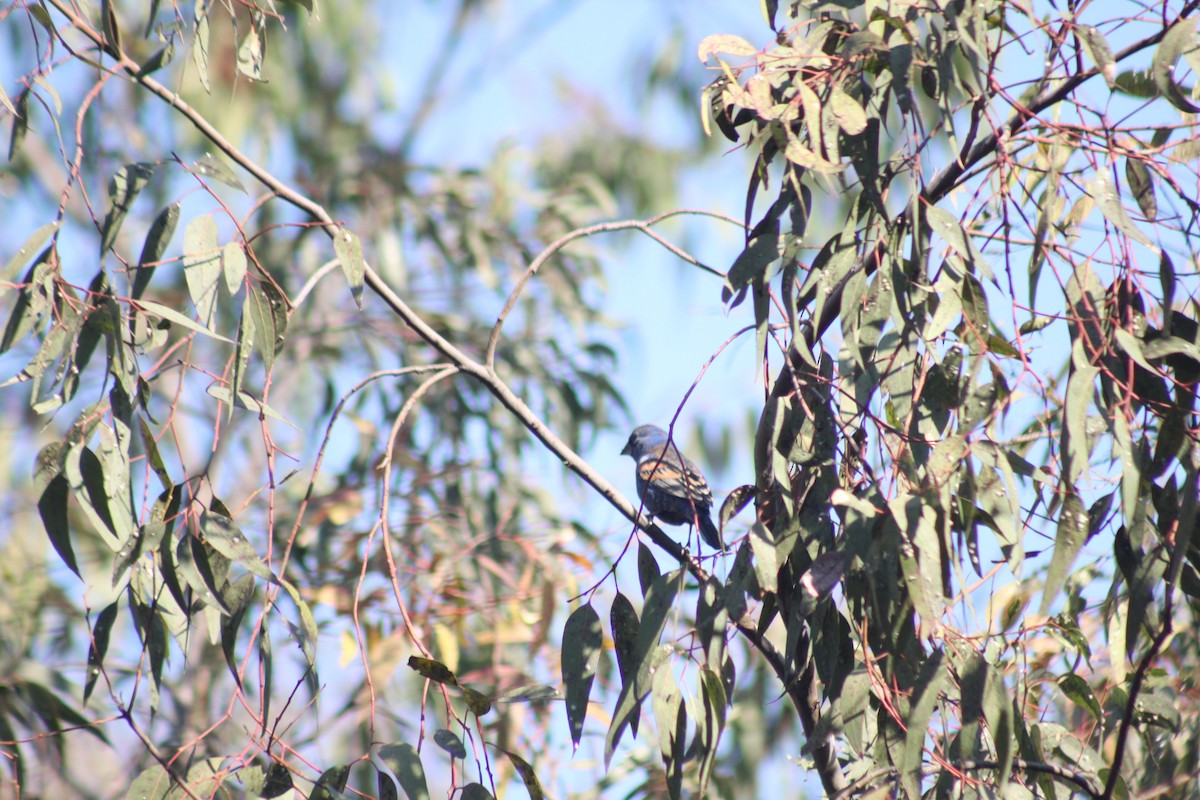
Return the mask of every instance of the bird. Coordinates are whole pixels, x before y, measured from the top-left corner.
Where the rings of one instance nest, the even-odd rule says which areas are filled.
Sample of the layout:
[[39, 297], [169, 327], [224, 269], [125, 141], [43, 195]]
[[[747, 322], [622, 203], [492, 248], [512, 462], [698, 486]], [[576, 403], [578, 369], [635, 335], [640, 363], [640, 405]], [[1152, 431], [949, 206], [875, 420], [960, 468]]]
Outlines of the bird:
[[705, 478], [696, 466], [679, 452], [664, 429], [648, 424], [637, 427], [630, 436], [621, 454], [631, 456], [636, 461], [636, 488], [644, 509], [651, 517], [672, 525], [697, 525], [704, 543], [719, 550], [725, 550], [719, 531], [711, 517], [713, 497]]

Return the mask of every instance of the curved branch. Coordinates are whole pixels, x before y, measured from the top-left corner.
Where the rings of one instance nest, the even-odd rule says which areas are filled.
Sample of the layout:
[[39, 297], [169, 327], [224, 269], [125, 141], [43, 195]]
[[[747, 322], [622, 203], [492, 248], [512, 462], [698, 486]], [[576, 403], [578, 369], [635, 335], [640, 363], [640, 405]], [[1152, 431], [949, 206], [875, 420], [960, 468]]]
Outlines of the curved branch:
[[490, 367], [494, 366], [495, 354], [503, 324], [514, 308], [529, 281], [551, 257], [573, 241], [600, 233], [633, 229], [641, 231], [683, 260], [716, 276], [724, 278], [724, 274], [704, 264], [651, 230], [652, 226], [670, 217], [687, 214], [707, 215], [736, 223], [726, 216], [705, 211], [681, 209], [663, 213], [644, 221], [630, 220], [600, 223], [571, 231], [550, 244], [532, 261], [508, 297], [489, 336], [484, 363]]

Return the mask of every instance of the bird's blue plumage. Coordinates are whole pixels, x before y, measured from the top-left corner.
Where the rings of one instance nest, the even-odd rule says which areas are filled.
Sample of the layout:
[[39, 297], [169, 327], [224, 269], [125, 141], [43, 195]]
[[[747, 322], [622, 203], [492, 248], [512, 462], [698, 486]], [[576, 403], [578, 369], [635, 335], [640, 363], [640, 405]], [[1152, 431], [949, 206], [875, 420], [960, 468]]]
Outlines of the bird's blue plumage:
[[645, 510], [650, 516], [670, 525], [697, 525], [703, 540], [710, 546], [720, 550], [725, 549], [718, 530], [711, 517], [713, 498], [705, 478], [698, 468], [670, 443], [666, 432], [654, 425], [642, 425], [634, 430], [621, 453], [635, 459], [637, 492]]

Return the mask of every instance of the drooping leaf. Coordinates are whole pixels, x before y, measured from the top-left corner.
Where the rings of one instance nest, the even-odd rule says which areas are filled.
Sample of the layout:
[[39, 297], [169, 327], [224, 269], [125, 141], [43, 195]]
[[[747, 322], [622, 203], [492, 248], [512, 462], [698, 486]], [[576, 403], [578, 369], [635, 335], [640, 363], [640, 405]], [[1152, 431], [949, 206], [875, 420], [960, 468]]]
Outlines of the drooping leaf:
[[1114, 83], [1116, 76], [1116, 61], [1112, 49], [1104, 35], [1096, 27], [1089, 25], [1081, 25], [1076, 28], [1084, 50], [1088, 57], [1101, 73], [1111, 87]]
[[158, 215], [152, 223], [145, 239], [132, 284], [131, 294], [134, 299], [139, 299], [144, 292], [174, 233], [180, 214], [180, 202], [166, 206]]
[[231, 167], [224, 162], [221, 158], [211, 153], [207, 153], [198, 159], [191, 165], [187, 167], [187, 171], [201, 177], [212, 178], [221, 183], [245, 193], [245, 188]]
[[267, 82], [262, 76], [262, 64], [266, 49], [266, 40], [260, 31], [260, 27], [256, 20], [250, 26], [238, 50], [237, 61], [238, 72], [254, 82]]
[[1151, 172], [1144, 162], [1138, 159], [1127, 157], [1125, 163], [1126, 176], [1129, 187], [1145, 218], [1151, 222], [1155, 221], [1157, 216], [1157, 202], [1155, 197], [1153, 177]]
[[671, 646], [660, 647], [658, 643], [680, 587], [681, 572], [677, 570], [661, 576], [654, 581], [646, 595], [636, 647], [634, 680], [625, 682], [617, 701], [617, 707], [606, 738], [605, 757], [606, 763], [610, 762], [625, 727], [630, 726], [632, 717], [637, 714], [640, 701], [651, 691], [653, 674], [665, 661], [672, 651]]
[[1160, 94], [1166, 97], [1170, 103], [1184, 113], [1200, 113], [1200, 107], [1191, 102], [1174, 79], [1175, 65], [1180, 57], [1197, 47], [1196, 34], [1196, 19], [1190, 18], [1178, 20], [1166, 33], [1155, 52], [1152, 61], [1151, 72], [1155, 86]]
[[276, 584], [283, 587], [292, 599], [297, 608], [299, 619], [299, 624], [285, 617], [285, 622], [294, 639], [301, 645], [301, 649], [309, 667], [308, 675], [314, 688], [319, 685], [316, 672], [316, 652], [318, 636], [318, 629], [309, 604], [302, 597], [299, 591], [291, 582], [279, 578]]
[[197, 71], [197, 76], [205, 92], [211, 94], [211, 85], [208, 70], [209, 44], [209, 22], [208, 13], [202, 5], [198, 4], [191, 54], [193, 63]]
[[241, 244], [237, 242], [228, 242], [222, 250], [221, 259], [222, 273], [225, 281], [225, 285], [230, 295], [236, 295], [241, 288], [248, 268], [246, 253]]
[[235, 681], [240, 686], [241, 682], [236, 647], [238, 634], [254, 591], [254, 582], [252, 574], [245, 574], [237, 581], [229, 584], [223, 596], [223, 601], [230, 610], [230, 615], [222, 617], [220, 628], [221, 645], [226, 663]]
[[1047, 614], [1058, 597], [1069, 574], [1071, 566], [1086, 539], [1089, 526], [1089, 516], [1078, 495], [1072, 490], [1068, 490], [1062, 504], [1051, 563], [1047, 573], [1040, 613]]
[[460, 759], [465, 759], [467, 754], [467, 750], [461, 739], [451, 731], [446, 729], [438, 729], [434, 734], [434, 743], [453, 758]]
[[458, 685], [457, 679], [452, 671], [442, 663], [431, 659], [415, 656], [410, 656], [407, 662], [408, 666], [426, 679], [439, 683], [454, 686]]
[[409, 800], [430, 800], [428, 785], [420, 756], [414, 747], [407, 743], [393, 743], [382, 746], [378, 752], [378, 756], [397, 779]]
[[603, 644], [603, 635], [600, 619], [593, 606], [589, 603], [580, 606], [568, 618], [564, 627], [561, 662], [561, 668], [565, 686], [567, 718], [573, 745], [577, 750], [581, 737], [589, 698]]
[[143, 311], [213, 339], [231, 344], [236, 344], [231, 340], [218, 334], [174, 309], [159, 302], [148, 300], [139, 300], [137, 306]]
[[276, 356], [281, 352], [286, 339], [286, 333], [288, 322], [288, 310], [286, 301], [271, 281], [250, 281], [247, 298], [253, 323], [253, 333], [256, 346], [264, 363], [264, 369], [269, 373], [273, 366]]
[[340, 228], [333, 238], [334, 249], [338, 259], [351, 290], [352, 296], [357, 306], [361, 309], [365, 270], [362, 243], [357, 235], [345, 228]]
[[985, 258], [961, 223], [952, 214], [937, 206], [929, 206], [924, 211], [930, 226], [964, 261], [972, 272], [994, 283], [996, 278]]
[[273, 580], [273, 575], [233, 520], [217, 513], [206, 512], [201, 515], [200, 530], [206, 544], [229, 559], [245, 568], [252, 574], [266, 580]]
[[184, 231], [184, 271], [190, 297], [199, 317], [200, 323], [205, 329], [212, 329], [221, 273], [221, 251], [217, 239], [218, 233], [216, 221], [210, 215], [202, 215], [190, 221]]
[[35, 230], [17, 250], [0, 271], [0, 298], [13, 287], [9, 285], [29, 262], [35, 253], [41, 251], [60, 227], [60, 223], [54, 222], [42, 226]]
[[112, 247], [128, 213], [141, 190], [147, 185], [155, 170], [155, 165], [146, 163], [134, 163], [123, 166], [109, 181], [105, 218], [101, 233], [101, 255], [105, 253]]
[[139, 774], [129, 786], [125, 794], [125, 800], [165, 800], [172, 791], [174, 784], [168, 772], [162, 766], [155, 764]]
[[318, 779], [308, 800], [339, 800], [345, 796], [344, 791], [348, 781], [350, 770], [350, 765], [336, 765], [325, 770]]
[[87, 662], [87, 674], [84, 687], [83, 702], [85, 706], [101, 673], [101, 669], [108, 649], [112, 627], [115, 622], [118, 609], [118, 605], [115, 601], [104, 608], [97, 616], [95, 624], [92, 629], [92, 633]]
[[544, 800], [545, 796], [539, 781], [533, 768], [527, 761], [511, 751], [503, 750], [522, 780], [531, 800]]
[[1087, 712], [1095, 722], [1100, 722], [1102, 718], [1102, 711], [1099, 703], [1087, 681], [1079, 675], [1074, 673], [1068, 673], [1059, 677], [1058, 684], [1060, 690], [1078, 706]]

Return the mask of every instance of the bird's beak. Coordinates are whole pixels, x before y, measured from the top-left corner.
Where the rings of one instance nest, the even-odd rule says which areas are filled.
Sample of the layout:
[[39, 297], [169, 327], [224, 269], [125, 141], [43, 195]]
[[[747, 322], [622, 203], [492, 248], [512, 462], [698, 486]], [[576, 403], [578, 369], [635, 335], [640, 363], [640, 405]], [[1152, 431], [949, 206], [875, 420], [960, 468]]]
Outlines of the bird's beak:
[[632, 436], [622, 450], [620, 455], [632, 456], [632, 451], [634, 442]]

